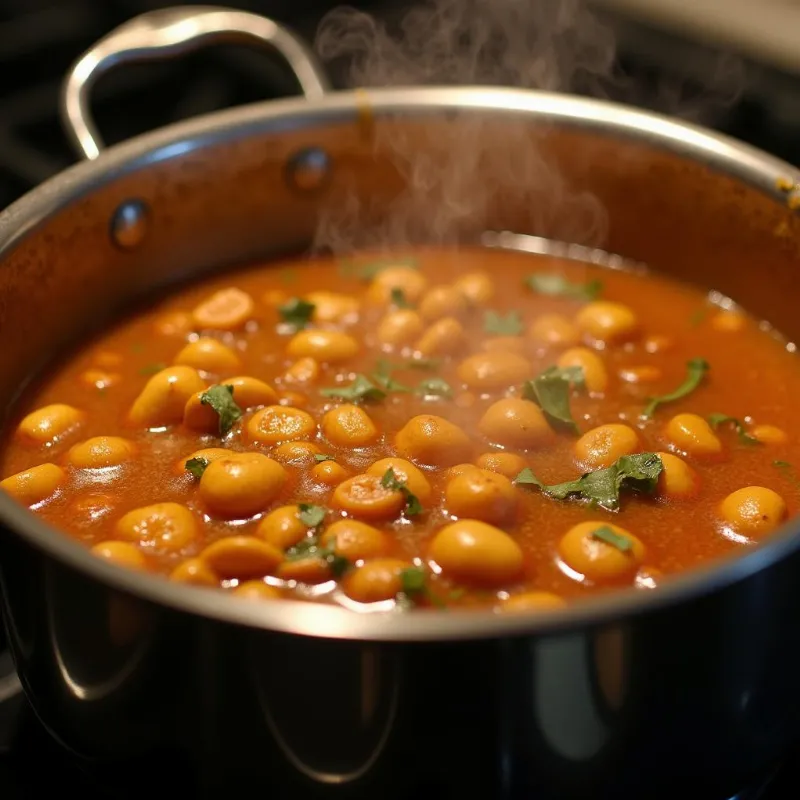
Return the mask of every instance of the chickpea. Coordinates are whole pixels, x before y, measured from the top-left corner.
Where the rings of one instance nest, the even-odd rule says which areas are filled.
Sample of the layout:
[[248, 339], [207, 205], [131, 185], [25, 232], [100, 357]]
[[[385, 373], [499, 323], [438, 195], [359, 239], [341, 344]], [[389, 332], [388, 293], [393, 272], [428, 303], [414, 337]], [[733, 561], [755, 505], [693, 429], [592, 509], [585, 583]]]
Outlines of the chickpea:
[[771, 532], [785, 520], [787, 515], [787, 507], [782, 497], [770, 489], [758, 486], [750, 486], [735, 491], [727, 496], [720, 505], [720, 513], [724, 521], [736, 532], [749, 537], [757, 537]]
[[303, 357], [294, 362], [286, 371], [283, 379], [290, 383], [298, 383], [309, 384], [313, 383], [318, 379], [320, 371], [319, 364], [314, 358], [308, 357]]
[[765, 424], [755, 425], [749, 433], [758, 441], [763, 444], [782, 444], [786, 442], [788, 437], [783, 430], [773, 425]]
[[595, 352], [583, 347], [577, 347], [566, 351], [558, 358], [557, 365], [562, 368], [577, 367], [582, 368], [586, 389], [593, 394], [603, 394], [608, 386], [608, 376], [606, 368], [601, 358]]
[[342, 587], [347, 596], [360, 603], [371, 603], [393, 599], [402, 589], [401, 571], [414, 566], [409, 562], [393, 558], [380, 558], [367, 561], [361, 566], [351, 571], [343, 580]]
[[218, 340], [210, 337], [202, 337], [189, 343], [176, 355], [173, 364], [189, 366], [201, 371], [217, 374], [230, 373], [240, 368], [241, 360], [235, 351]]
[[283, 551], [295, 545], [307, 536], [309, 529], [300, 519], [300, 509], [298, 505], [286, 505], [276, 509], [265, 516], [258, 525], [257, 534], [268, 543]]
[[392, 457], [377, 460], [366, 470], [366, 474], [382, 478], [391, 468], [397, 480], [405, 483], [410, 492], [417, 496], [423, 506], [428, 505], [432, 495], [432, 488], [424, 473], [408, 460]]
[[518, 579], [522, 576], [524, 559], [522, 550], [514, 539], [500, 529], [481, 521], [465, 519], [450, 524], [439, 530], [430, 544], [428, 555], [442, 569], [442, 574], [460, 583], [490, 587], [500, 586]]
[[399, 348], [409, 345], [423, 334], [424, 324], [418, 312], [412, 309], [398, 309], [387, 312], [380, 322], [377, 329], [377, 340], [382, 345]]
[[411, 303], [418, 303], [427, 287], [427, 279], [417, 270], [411, 267], [401, 266], [384, 268], [374, 277], [367, 291], [367, 298], [372, 304], [385, 305], [390, 303], [392, 290], [397, 289], [401, 290], [407, 300]]
[[452, 355], [462, 349], [466, 343], [466, 333], [461, 323], [453, 317], [445, 317], [432, 324], [420, 337], [416, 342], [415, 349], [423, 356], [428, 357]]
[[621, 456], [635, 453], [640, 447], [639, 437], [635, 430], [624, 424], [608, 424], [599, 426], [585, 433], [576, 441], [574, 448], [576, 459], [587, 472], [610, 466]]
[[82, 382], [91, 387], [101, 391], [105, 390], [120, 382], [122, 376], [118, 373], [114, 373], [100, 369], [89, 369], [82, 373], [81, 378]]
[[517, 492], [509, 479], [497, 473], [481, 469], [477, 469], [450, 479], [445, 490], [445, 499], [447, 508], [450, 513], [462, 519], [473, 519], [500, 526], [510, 523], [516, 515], [518, 504]]
[[308, 293], [305, 299], [314, 305], [312, 320], [318, 323], [334, 323], [351, 324], [358, 320], [359, 310], [359, 301], [355, 298], [344, 294], [321, 291]]
[[67, 456], [70, 463], [77, 468], [88, 469], [96, 469], [117, 466], [129, 460], [133, 456], [135, 449], [133, 443], [124, 438], [112, 436], [97, 436], [78, 444], [70, 448]]
[[247, 600], [259, 601], [257, 600], [279, 599], [282, 595], [279, 589], [275, 587], [258, 580], [245, 581], [231, 591], [232, 593]]
[[194, 515], [187, 507], [173, 502], [166, 502], [138, 508], [127, 513], [117, 521], [115, 529], [117, 536], [126, 541], [138, 543], [143, 546], [168, 552], [179, 551], [192, 542], [197, 537], [197, 526]]
[[178, 423], [182, 420], [186, 403], [193, 394], [205, 391], [206, 385], [195, 368], [185, 366], [171, 366], [157, 373], [150, 378], [134, 402], [129, 413], [130, 423], [147, 427], [158, 427]]
[[675, 448], [690, 455], [699, 457], [716, 455], [722, 452], [722, 443], [705, 419], [699, 415], [688, 413], [675, 415], [666, 425], [666, 435]]
[[400, 456], [416, 463], [431, 466], [448, 467], [467, 460], [471, 453], [472, 447], [468, 437], [460, 428], [442, 417], [431, 415], [418, 415], [409, 420], [403, 428], [395, 435], [395, 446]]
[[530, 376], [531, 366], [527, 359], [512, 352], [478, 353], [467, 358], [459, 364], [457, 375], [469, 388], [486, 391], [491, 390], [505, 389], [512, 385], [520, 383]]
[[316, 482], [329, 487], [334, 487], [346, 480], [350, 475], [346, 469], [336, 462], [330, 461], [326, 461], [314, 465], [309, 474], [311, 479]]
[[297, 359], [307, 357], [313, 358], [319, 362], [338, 364], [346, 361], [357, 355], [360, 349], [358, 341], [350, 335], [340, 331], [308, 328], [297, 332], [289, 342], [286, 351], [289, 357]]
[[225, 380], [223, 384], [233, 387], [235, 401], [243, 410], [275, 403], [277, 399], [277, 394], [273, 388], [263, 381], [249, 376], [236, 376]]
[[303, 558], [285, 561], [278, 567], [277, 574], [282, 580], [311, 585], [315, 585], [326, 582], [332, 578], [331, 568], [327, 561], [319, 557], [311, 556]]
[[100, 558], [111, 562], [119, 566], [138, 570], [142, 570], [146, 569], [147, 565], [146, 559], [140, 550], [134, 545], [128, 542], [122, 542], [110, 540], [98, 543], [91, 548], [90, 552], [94, 555]]
[[181, 563], [173, 569], [169, 576], [170, 580], [177, 582], [196, 586], [211, 587], [219, 587], [220, 579], [213, 571], [207, 563], [199, 558], [191, 558]]
[[214, 448], [203, 448], [193, 452], [189, 455], [178, 460], [175, 464], [175, 473], [181, 475], [186, 472], [186, 462], [193, 459], [202, 459], [209, 462], [222, 458], [227, 457], [231, 451], [225, 448], [216, 447]]
[[500, 474], [512, 479], [518, 475], [527, 465], [526, 461], [519, 455], [507, 452], [490, 452], [480, 455], [476, 461], [477, 467]]
[[217, 292], [194, 308], [192, 314], [193, 322], [200, 329], [213, 329], [227, 331], [232, 331], [242, 328], [247, 322], [253, 318], [255, 308], [252, 297], [234, 286]]
[[280, 393], [278, 402], [280, 406], [288, 407], [301, 408], [308, 405], [309, 401], [308, 395], [298, 392], [290, 390], [287, 390]]
[[652, 365], [644, 365], [620, 369], [619, 378], [625, 382], [633, 384], [652, 383], [658, 381], [661, 377], [661, 370]]
[[242, 579], [258, 577], [271, 573], [284, 559], [283, 553], [273, 545], [254, 536], [236, 535], [220, 539], [206, 547], [200, 554], [200, 559], [210, 566], [212, 571], [224, 579]]
[[19, 438], [32, 445], [50, 445], [72, 433], [76, 432], [83, 424], [85, 420], [84, 413], [69, 405], [63, 404], [50, 404], [30, 413], [22, 419], [18, 426], [17, 431]]
[[[578, 573], [591, 582], [600, 584], [628, 582], [632, 580], [645, 557], [645, 547], [639, 539], [624, 529], [605, 521], [587, 521], [574, 526], [564, 535], [558, 546], [559, 555], [566, 566]], [[596, 536], [594, 532], [605, 528], [609, 529], [623, 541], [628, 542], [628, 549], [622, 549]]]
[[52, 463], [45, 463], [20, 472], [10, 476], [0, 481], [0, 488], [21, 504], [30, 507], [35, 506], [49, 499], [55, 494], [66, 479], [66, 474], [62, 468]]
[[481, 469], [481, 468], [471, 463], [461, 463], [453, 466], [447, 470], [447, 475], [448, 479], [452, 479], [458, 476], [467, 474], [475, 471]]
[[420, 316], [428, 323], [445, 317], [458, 317], [462, 315], [468, 310], [469, 304], [464, 294], [454, 287], [438, 286], [431, 289], [425, 293], [420, 302], [419, 307]]
[[192, 329], [193, 322], [192, 317], [189, 313], [181, 311], [171, 311], [163, 314], [156, 319], [153, 326], [156, 333], [163, 336], [176, 337], [182, 337], [187, 335]]
[[333, 543], [336, 553], [351, 562], [378, 558], [385, 555], [389, 548], [389, 541], [386, 534], [373, 526], [353, 519], [343, 519], [335, 522], [328, 527], [322, 538], [322, 544], [327, 547]]
[[278, 443], [306, 439], [315, 435], [316, 431], [316, 424], [314, 418], [306, 412], [296, 408], [272, 405], [264, 408], [254, 414], [247, 424], [246, 429], [249, 436], [252, 440], [263, 444], [273, 445]]
[[722, 310], [712, 316], [710, 320], [710, 324], [713, 329], [720, 332], [737, 332], [742, 330], [746, 324], [746, 317], [741, 312], [734, 310]]
[[225, 518], [246, 519], [262, 511], [274, 501], [282, 489], [287, 477], [285, 469], [276, 461], [260, 453], [232, 453], [226, 457], [212, 461], [203, 472], [198, 489], [199, 496], [204, 505], [214, 514]]
[[493, 354], [497, 353], [510, 354], [521, 356], [525, 354], [526, 350], [526, 344], [524, 339], [519, 336], [495, 336], [483, 340], [481, 343], [481, 348], [484, 352]]
[[567, 606], [567, 602], [560, 596], [551, 592], [541, 591], [529, 591], [508, 597], [500, 606], [499, 610], [506, 612], [515, 612], [544, 611], [563, 608]]
[[405, 496], [401, 491], [389, 489], [382, 486], [380, 477], [372, 475], [360, 475], [348, 479], [341, 483], [334, 491], [331, 504], [353, 516], [369, 520], [393, 519], [399, 515], [405, 505]]
[[699, 490], [700, 480], [696, 472], [685, 462], [677, 456], [663, 452], [656, 453], [661, 460], [663, 468], [658, 479], [657, 493], [660, 497], [672, 500], [682, 499], [695, 496]]
[[343, 404], [328, 411], [324, 414], [321, 424], [322, 433], [328, 441], [337, 446], [351, 448], [364, 447], [374, 443], [379, 437], [379, 432], [373, 421], [363, 409], [353, 404]]
[[593, 301], [584, 306], [575, 317], [575, 322], [579, 329], [590, 336], [594, 340], [609, 343], [615, 343], [627, 341], [634, 337], [638, 331], [639, 325], [637, 317], [629, 307], [620, 303], [605, 301]]
[[551, 444], [555, 439], [555, 435], [540, 408], [533, 402], [517, 398], [504, 398], [492, 404], [484, 413], [478, 424], [478, 429], [488, 440], [497, 445], [527, 450], [540, 448]]
[[281, 444], [272, 451], [271, 456], [280, 463], [288, 466], [299, 467], [311, 466], [316, 463], [315, 456], [322, 453], [319, 447], [310, 442], [302, 441], [294, 441]]
[[574, 347], [580, 342], [580, 334], [578, 328], [569, 320], [561, 314], [545, 314], [540, 316], [533, 322], [528, 331], [528, 335], [536, 344], [547, 347]]
[[493, 283], [491, 278], [487, 273], [478, 271], [464, 274], [454, 282], [453, 286], [464, 295], [472, 305], [478, 307], [486, 305], [493, 297], [495, 292]]

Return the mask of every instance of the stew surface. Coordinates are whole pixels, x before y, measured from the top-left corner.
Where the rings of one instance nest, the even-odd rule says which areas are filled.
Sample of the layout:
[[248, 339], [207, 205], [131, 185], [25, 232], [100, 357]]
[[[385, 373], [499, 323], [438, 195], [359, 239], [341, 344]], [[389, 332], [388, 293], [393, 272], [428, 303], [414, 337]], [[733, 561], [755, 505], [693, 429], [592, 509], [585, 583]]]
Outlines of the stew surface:
[[250, 598], [296, 597], [342, 604], [357, 610], [490, 606], [501, 611], [553, 607], [585, 594], [627, 585], [647, 589], [707, 559], [754, 543], [797, 512], [800, 498], [800, 427], [792, 399], [800, 395], [800, 372], [792, 347], [727, 301], [656, 275], [515, 252], [478, 249], [420, 251], [389, 261], [364, 256], [347, 263], [324, 257], [258, 265], [195, 283], [132, 315], [76, 352], [24, 395], [5, 437], [1, 488], [101, 557], [184, 582], [222, 588]]

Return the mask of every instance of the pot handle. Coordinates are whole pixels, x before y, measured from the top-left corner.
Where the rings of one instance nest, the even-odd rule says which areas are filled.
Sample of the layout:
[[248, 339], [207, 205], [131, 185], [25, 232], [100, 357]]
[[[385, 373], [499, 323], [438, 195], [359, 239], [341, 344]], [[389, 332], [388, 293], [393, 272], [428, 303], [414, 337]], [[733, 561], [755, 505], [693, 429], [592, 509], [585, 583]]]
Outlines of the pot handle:
[[88, 159], [96, 159], [104, 145], [89, 111], [89, 93], [97, 78], [118, 64], [164, 59], [184, 54], [210, 43], [249, 42], [271, 47], [283, 56], [296, 77], [303, 93], [309, 100], [318, 99], [329, 90], [329, 82], [311, 49], [295, 34], [267, 18], [247, 12], [211, 6], [187, 6], [161, 9], [140, 15], [121, 25], [96, 43], [74, 63], [63, 84], [61, 100], [62, 121], [73, 144], [81, 155]]

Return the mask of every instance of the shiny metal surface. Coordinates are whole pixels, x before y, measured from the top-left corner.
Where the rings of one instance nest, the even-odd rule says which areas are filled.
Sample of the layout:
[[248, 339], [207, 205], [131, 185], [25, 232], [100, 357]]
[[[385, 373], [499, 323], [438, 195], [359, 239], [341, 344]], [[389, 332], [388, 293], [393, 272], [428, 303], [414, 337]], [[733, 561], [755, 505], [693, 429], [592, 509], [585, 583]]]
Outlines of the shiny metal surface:
[[[762, 545], [674, 579], [656, 591], [628, 590], [541, 615], [475, 613], [363, 614], [297, 602], [248, 604], [219, 592], [178, 585], [104, 563], [6, 498], [0, 497], [0, 588], [9, 641], [24, 689], [41, 720], [63, 744], [88, 759], [141, 759], [155, 752], [202, 781], [206, 792], [253, 784], [278, 796], [331, 797], [357, 791], [384, 798], [408, 796], [582, 798], [730, 797], [800, 739], [800, 536], [796, 520]], [[0, 396], [10, 397], [59, 350], [110, 318], [133, 298], [228, 264], [307, 246], [326, 210], [337, 206], [344, 191], [380, 210], [409, 188], [391, 150], [379, 146], [399, 134], [428, 158], [442, 154], [461, 123], [484, 130], [489, 168], [504, 151], [504, 131], [529, 134], [531, 145], [571, 187], [596, 197], [610, 218], [605, 236], [570, 234], [571, 216], [535, 215], [521, 190], [470, 217], [460, 236], [506, 230], [608, 251], [722, 291], [798, 338], [796, 277], [800, 264], [800, 220], [780, 186], [800, 180], [798, 170], [746, 146], [696, 127], [599, 101], [521, 91], [477, 87], [379, 90], [366, 95], [373, 124], [364, 131], [364, 93], [331, 93], [315, 101], [291, 100], [223, 112], [137, 138], [69, 170], [22, 199], [0, 217], [0, 330], [9, 344], [0, 350]], [[135, 250], [119, 249], [108, 238], [108, 221], [122, 201], [140, 197], [158, 222]], [[330, 158], [330, 178], [315, 192], [298, 192], [284, 177], [295, 153], [321, 148]], [[535, 200], [551, 211], [553, 194], [549, 183]], [[493, 177], [475, 169], [475, 186]]]
[[291, 32], [268, 19], [251, 13], [213, 6], [187, 6], [155, 10], [139, 16], [120, 26], [98, 42], [77, 61], [64, 84], [62, 98], [62, 118], [73, 143], [86, 159], [97, 158], [103, 145], [90, 113], [89, 100], [91, 89], [97, 78], [110, 69], [122, 64], [177, 56], [206, 44], [229, 42], [251, 42], [274, 49], [284, 57], [297, 79], [301, 89], [308, 100], [316, 100], [328, 90], [328, 83], [311, 50]]

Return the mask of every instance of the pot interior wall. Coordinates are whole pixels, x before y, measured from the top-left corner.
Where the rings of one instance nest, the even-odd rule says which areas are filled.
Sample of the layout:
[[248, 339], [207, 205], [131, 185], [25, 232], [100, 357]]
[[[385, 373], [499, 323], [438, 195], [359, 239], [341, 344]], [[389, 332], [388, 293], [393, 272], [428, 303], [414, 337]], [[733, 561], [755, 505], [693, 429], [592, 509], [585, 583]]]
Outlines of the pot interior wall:
[[[305, 117], [292, 125], [269, 117], [229, 135], [177, 141], [114, 171], [85, 191], [67, 191], [68, 200], [6, 248], [0, 271], [0, 393], [7, 398], [62, 345], [111, 319], [134, 297], [207, 269], [308, 246], [323, 215], [332, 241], [339, 244], [382, 243], [392, 235], [408, 241], [470, 239], [485, 230], [512, 230], [603, 247], [689, 281], [726, 293], [791, 337], [800, 335], [793, 288], [800, 259], [800, 222], [778, 197], [668, 149], [605, 131], [483, 111], [366, 118], [355, 111], [347, 118]], [[148, 232], [138, 249], [123, 251], [110, 241], [110, 220], [121, 201], [141, 199], [149, 206]], [[321, 146], [330, 157], [330, 178], [320, 190], [303, 191], [292, 186], [286, 166], [297, 152]], [[46, 189], [56, 206], [62, 203], [55, 184]], [[442, 215], [439, 210], [460, 200], [462, 205]], [[18, 219], [26, 230], [36, 220]]]

